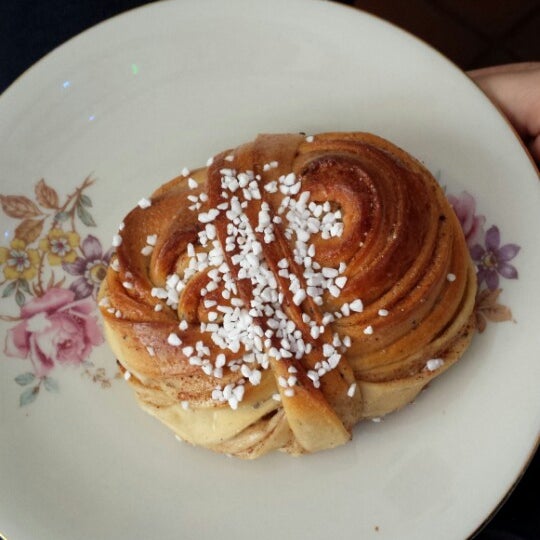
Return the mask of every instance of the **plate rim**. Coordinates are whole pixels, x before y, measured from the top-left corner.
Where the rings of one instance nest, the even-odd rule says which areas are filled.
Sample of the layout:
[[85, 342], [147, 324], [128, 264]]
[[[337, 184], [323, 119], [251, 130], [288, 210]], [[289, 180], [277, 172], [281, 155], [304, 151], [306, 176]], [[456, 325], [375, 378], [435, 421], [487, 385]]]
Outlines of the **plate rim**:
[[[130, 17], [135, 12], [154, 9], [157, 5], [180, 3], [176, 0], [162, 0], [158, 2], [153, 2], [129, 9], [91, 26], [57, 46], [44, 56], [39, 59], [13, 81], [0, 95], [0, 104], [6, 100], [6, 95], [14, 94], [23, 79], [31, 74], [52, 56], [57, 54], [58, 50], [68, 48], [76, 40], [86, 34], [93, 32], [96, 28], [115, 23], [117, 19]], [[532, 445], [527, 461], [523, 463], [514, 482], [502, 496], [497, 506], [492, 512], [469, 536], [471, 538], [480, 532], [500, 509], [510, 496], [524, 475], [540, 445], [540, 435]], [[379, 22], [392, 27], [396, 30], [421, 43], [435, 53], [449, 65], [459, 72], [464, 73], [459, 67], [422, 39], [410, 33], [383, 19], [348, 5], [334, 4], [334, 7], [345, 8], [350, 8], [355, 12], [362, 12], [365, 16], [375, 19]], [[540, 180], [540, 173], [537, 166], [511, 124], [498, 107], [482, 93], [481, 93], [508, 125], [516, 138], [520, 143], [532, 165], [538, 179]], [[307, 0], [294, 0], [298, 3], [308, 4]], [[470, 82], [477, 88], [473, 81]]]

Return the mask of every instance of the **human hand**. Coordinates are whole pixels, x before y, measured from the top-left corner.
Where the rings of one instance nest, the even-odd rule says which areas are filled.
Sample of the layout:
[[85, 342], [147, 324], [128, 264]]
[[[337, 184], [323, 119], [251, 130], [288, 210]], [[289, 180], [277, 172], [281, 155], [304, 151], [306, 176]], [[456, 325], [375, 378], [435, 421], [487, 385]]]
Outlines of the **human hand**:
[[473, 80], [502, 111], [516, 130], [527, 146], [536, 163], [540, 165], [540, 62], [527, 62], [497, 66], [470, 71], [467, 73]]

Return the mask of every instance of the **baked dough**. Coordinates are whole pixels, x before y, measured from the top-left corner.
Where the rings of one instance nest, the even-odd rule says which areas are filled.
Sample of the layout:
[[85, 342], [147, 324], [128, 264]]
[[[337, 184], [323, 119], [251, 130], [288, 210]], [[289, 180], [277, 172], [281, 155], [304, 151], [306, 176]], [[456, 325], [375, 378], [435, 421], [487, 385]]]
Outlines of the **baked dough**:
[[412, 401], [426, 384], [454, 364], [467, 348], [474, 332], [473, 311], [477, 280], [460, 225], [440, 186], [421, 163], [388, 141], [369, 133], [327, 133], [308, 137], [296, 134], [262, 135], [248, 143], [215, 156], [205, 168], [186, 171], [141, 201], [125, 218], [115, 238], [116, 252], [99, 295], [107, 339], [141, 406], [189, 443], [245, 458], [255, 458], [277, 448], [298, 455], [346, 444], [357, 421], [390, 413]]

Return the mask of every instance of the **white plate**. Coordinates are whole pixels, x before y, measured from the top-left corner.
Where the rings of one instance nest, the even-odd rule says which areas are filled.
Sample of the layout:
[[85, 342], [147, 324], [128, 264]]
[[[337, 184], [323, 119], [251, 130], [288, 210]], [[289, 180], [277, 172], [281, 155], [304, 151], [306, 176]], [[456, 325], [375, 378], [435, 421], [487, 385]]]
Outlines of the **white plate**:
[[[540, 191], [535, 170], [504, 120], [466, 77], [437, 53], [394, 27], [356, 11], [325, 2], [278, 0], [267, 2], [213, 0], [157, 3], [126, 14], [82, 34], [37, 64], [0, 98], [0, 193], [28, 199], [3, 199], [13, 217], [1, 214], [4, 248], [12, 242], [17, 225], [31, 218], [15, 234], [32, 242], [25, 249], [39, 254], [39, 239], [47, 235], [52, 217], [46, 217], [42, 231], [35, 222], [54, 213], [55, 189], [59, 207], [89, 174], [96, 182], [85, 191], [93, 206], [83, 206], [98, 226], [93, 228], [86, 213], [63, 222], [65, 231], [74, 226], [80, 237], [71, 236], [74, 251], [90, 233], [107, 246], [123, 214], [141, 198], [185, 167], [201, 165], [215, 152], [253, 138], [259, 132], [368, 130], [389, 138], [426, 162], [452, 194], [467, 190], [477, 198], [477, 211], [500, 228], [503, 243], [516, 242], [522, 249], [511, 262], [519, 271], [519, 279], [501, 279], [501, 302], [511, 308], [515, 322], [490, 324], [458, 365], [430, 386], [413, 405], [377, 424], [360, 424], [351, 445], [299, 460], [278, 453], [254, 462], [245, 462], [182, 445], [164, 427], [139, 410], [123, 380], [110, 379], [111, 388], [103, 388], [116, 369], [107, 346], [93, 347], [89, 365], [56, 363], [43, 381], [31, 376], [35, 367], [30, 360], [4, 355], [0, 362], [0, 525], [11, 539], [156, 538], [310, 538], [451, 539], [467, 537], [483, 522], [513, 484], [534, 449], [540, 423], [540, 332], [538, 272], [540, 261], [538, 246]], [[52, 268], [65, 289], [79, 277], [65, 273], [54, 258], [44, 260], [43, 286]], [[21, 316], [13, 294], [0, 302], [2, 316]], [[48, 345], [36, 318], [32, 338], [45, 349]], [[19, 322], [2, 322], [1, 346]], [[5, 279], [7, 249], [0, 251], [0, 281]], [[58, 332], [66, 312], [59, 311], [52, 328]], [[26, 275], [30, 284], [39, 281], [31, 266]], [[72, 337], [76, 345], [92, 329]], [[37, 306], [19, 284], [29, 306]], [[85, 352], [64, 356], [83, 360]], [[29, 390], [42, 382], [37, 396]]]

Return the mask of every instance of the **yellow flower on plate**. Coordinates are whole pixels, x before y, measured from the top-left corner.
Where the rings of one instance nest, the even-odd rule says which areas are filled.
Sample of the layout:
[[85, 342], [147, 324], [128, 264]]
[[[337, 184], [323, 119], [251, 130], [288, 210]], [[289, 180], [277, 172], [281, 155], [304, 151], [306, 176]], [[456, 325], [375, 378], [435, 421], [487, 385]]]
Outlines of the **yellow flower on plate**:
[[50, 265], [53, 266], [61, 265], [63, 263], [71, 263], [75, 261], [77, 257], [75, 249], [79, 244], [80, 238], [78, 234], [74, 232], [68, 232], [55, 228], [50, 231], [46, 237], [40, 240], [39, 245], [40, 249], [47, 253], [47, 258]]
[[24, 241], [16, 238], [10, 243], [10, 247], [0, 247], [0, 264], [5, 264], [4, 269], [4, 274], [6, 279], [11, 280], [21, 279], [30, 280], [36, 275], [40, 257], [38, 251], [34, 249], [27, 249]]

